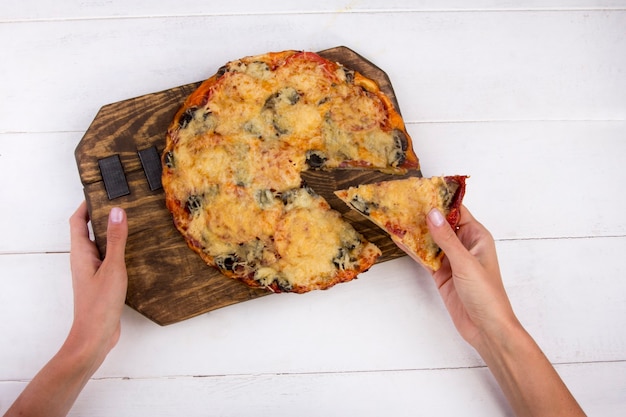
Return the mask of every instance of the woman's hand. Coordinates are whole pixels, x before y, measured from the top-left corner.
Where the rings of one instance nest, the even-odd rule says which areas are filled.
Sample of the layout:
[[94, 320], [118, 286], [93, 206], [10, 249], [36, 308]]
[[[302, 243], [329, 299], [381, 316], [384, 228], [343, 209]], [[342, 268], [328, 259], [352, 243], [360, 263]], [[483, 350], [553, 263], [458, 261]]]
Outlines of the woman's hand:
[[74, 297], [74, 321], [68, 339], [81, 344], [85, 347], [97, 350], [102, 360], [118, 341], [120, 334], [120, 318], [125, 301], [127, 286], [127, 275], [125, 263], [125, 247], [128, 231], [128, 226], [125, 212], [119, 208], [113, 208], [109, 215], [107, 230], [107, 242], [105, 259], [101, 261], [95, 244], [90, 239], [87, 225], [89, 218], [86, 205], [84, 201], [70, 219], [71, 247], [70, 259]]
[[428, 214], [427, 223], [434, 240], [445, 253], [442, 267], [436, 272], [431, 272], [435, 283], [454, 323], [461, 336], [477, 350], [495, 377], [515, 412], [519, 416], [585, 416], [582, 410], [542, 351], [516, 318], [503, 285], [497, 258], [494, 240], [486, 228], [476, 221], [465, 207], [461, 207], [461, 220], [456, 230], [451, 227], [438, 210], [434, 209]]
[[446, 255], [439, 270], [431, 273], [442, 298], [458, 331], [465, 340], [475, 347], [479, 337], [486, 332], [497, 331], [503, 326], [517, 325], [517, 321], [502, 282], [494, 241], [488, 230], [474, 218], [466, 208], [462, 205], [460, 221], [457, 230], [452, 229], [439, 211], [434, 209], [428, 214], [427, 223], [431, 234], [436, 243], [440, 246]]
[[120, 319], [125, 299], [127, 284], [127, 277], [124, 254], [128, 230], [126, 216], [123, 210], [115, 208], [110, 212], [107, 230], [107, 247], [105, 259], [101, 261], [95, 244], [90, 240], [87, 224], [90, 218], [84, 201], [70, 219], [71, 245], [70, 259], [74, 296], [74, 319], [69, 335], [60, 350], [41, 370], [32, 380], [7, 412], [4, 417], [23, 416], [35, 416], [58, 417], [65, 416], [71, 408], [82, 389], [104, 360], [108, 353], [116, 345], [120, 335]]

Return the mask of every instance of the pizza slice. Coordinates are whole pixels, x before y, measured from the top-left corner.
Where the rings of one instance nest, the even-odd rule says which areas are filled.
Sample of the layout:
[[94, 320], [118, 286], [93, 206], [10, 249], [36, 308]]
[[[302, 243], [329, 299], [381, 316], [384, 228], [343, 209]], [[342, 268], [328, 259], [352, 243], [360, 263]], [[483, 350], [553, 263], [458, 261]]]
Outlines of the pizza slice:
[[394, 242], [400, 246], [415, 259], [434, 272], [439, 269], [444, 254], [432, 238], [427, 228], [426, 217], [431, 209], [438, 208], [444, 215], [451, 226], [455, 227], [459, 221], [461, 205], [465, 190], [466, 176], [441, 176], [443, 177], [421, 178], [413, 177], [406, 179], [361, 185], [344, 190], [336, 191], [335, 194], [353, 209], [365, 216], [388, 233]]

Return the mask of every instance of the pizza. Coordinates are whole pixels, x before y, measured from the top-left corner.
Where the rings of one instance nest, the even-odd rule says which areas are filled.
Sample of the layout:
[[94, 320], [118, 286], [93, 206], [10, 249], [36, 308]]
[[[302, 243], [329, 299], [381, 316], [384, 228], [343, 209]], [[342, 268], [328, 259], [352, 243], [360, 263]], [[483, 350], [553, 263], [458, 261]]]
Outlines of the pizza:
[[428, 268], [434, 271], [439, 270], [444, 254], [432, 238], [427, 227], [426, 218], [431, 209], [436, 208], [442, 212], [450, 225], [454, 227], [459, 223], [460, 209], [465, 191], [466, 176], [441, 176], [443, 177], [421, 178], [413, 177], [406, 179], [394, 180], [371, 184], [366, 184], [334, 192], [337, 196], [353, 209], [365, 216], [388, 233], [394, 241], [415, 259]]
[[186, 99], [168, 129], [165, 148], [162, 154], [163, 169], [162, 176], [166, 205], [172, 214], [175, 225], [191, 248], [208, 264], [218, 269], [225, 275], [255, 287], [262, 287], [277, 292], [305, 292], [315, 289], [326, 289], [340, 282], [349, 281], [372, 266], [381, 252], [356, 231], [327, 201], [304, 183], [300, 173], [309, 170], [374, 169], [393, 174], [402, 174], [420, 167], [400, 114], [374, 81], [342, 65], [310, 52], [285, 51], [243, 58], [227, 63]]

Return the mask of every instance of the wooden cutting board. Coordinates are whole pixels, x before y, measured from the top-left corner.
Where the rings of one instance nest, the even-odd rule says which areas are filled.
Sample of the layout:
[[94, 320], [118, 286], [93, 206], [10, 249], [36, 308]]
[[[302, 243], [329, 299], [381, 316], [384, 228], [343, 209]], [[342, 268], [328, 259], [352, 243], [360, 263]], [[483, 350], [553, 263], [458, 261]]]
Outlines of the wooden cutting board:
[[[129, 280], [126, 304], [160, 325], [175, 323], [212, 310], [270, 294], [267, 290], [253, 289], [226, 277], [203, 262], [200, 257], [188, 248], [183, 238], [175, 228], [170, 214], [165, 206], [163, 189], [149, 185], [150, 170], [145, 171], [139, 153], [144, 157], [151, 147], [154, 155], [160, 155], [164, 147], [166, 131], [175, 113], [187, 96], [199, 86], [200, 81], [167, 90], [107, 105], [100, 110], [74, 152], [89, 211], [96, 243], [101, 254], [106, 253], [106, 227], [109, 210], [114, 206], [122, 207], [127, 211], [129, 226], [126, 257]], [[361, 234], [380, 247], [383, 253], [379, 263], [404, 255], [383, 231], [358, 214], [353, 212], [333, 194], [335, 190], [362, 183], [368, 183], [397, 177], [375, 171], [344, 171], [331, 172], [317, 171], [302, 173], [305, 181], [348, 219]], [[397, 106], [395, 95], [388, 76], [372, 63], [346, 47], [337, 47], [319, 52], [322, 57], [338, 62], [375, 80]], [[118, 178], [107, 176], [107, 184], [127, 185], [124, 195], [110, 199], [104, 184], [102, 172], [109, 173], [103, 162], [119, 162]], [[412, 171], [407, 175], [420, 176], [420, 171]], [[224, 63], [215, 62], [215, 72]]]

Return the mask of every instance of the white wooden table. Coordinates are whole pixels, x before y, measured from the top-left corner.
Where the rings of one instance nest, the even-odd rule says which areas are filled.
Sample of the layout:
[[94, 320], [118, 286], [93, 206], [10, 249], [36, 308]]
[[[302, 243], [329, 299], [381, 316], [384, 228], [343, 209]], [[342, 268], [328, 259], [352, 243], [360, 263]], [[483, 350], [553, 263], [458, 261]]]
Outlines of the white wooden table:
[[[210, 3], [190, 0], [86, 1], [23, 0], [0, 5], [0, 412], [4, 412], [36, 372], [56, 352], [65, 337], [72, 318], [68, 218], [83, 198], [72, 152], [101, 105], [205, 79], [226, 61], [253, 54], [288, 49], [320, 50], [339, 45], [349, 46], [387, 71], [394, 86], [425, 175], [470, 174], [465, 204], [495, 235], [506, 287], [518, 316], [538, 342], [590, 416], [626, 416], [626, 38], [626, 0], [499, 1], [319, 0], [314, 2], [237, 0]], [[352, 416], [500, 416], [512, 413], [481, 358], [457, 335], [428, 275], [406, 257], [376, 266], [356, 281], [305, 295], [274, 295], [226, 308], [162, 328], [127, 307], [123, 314], [123, 337], [76, 402], [71, 415], [104, 416]]]

